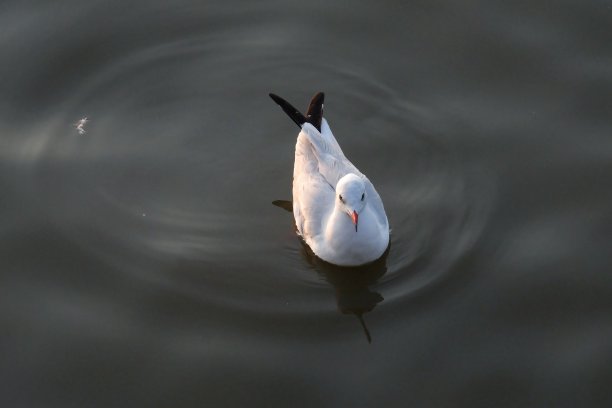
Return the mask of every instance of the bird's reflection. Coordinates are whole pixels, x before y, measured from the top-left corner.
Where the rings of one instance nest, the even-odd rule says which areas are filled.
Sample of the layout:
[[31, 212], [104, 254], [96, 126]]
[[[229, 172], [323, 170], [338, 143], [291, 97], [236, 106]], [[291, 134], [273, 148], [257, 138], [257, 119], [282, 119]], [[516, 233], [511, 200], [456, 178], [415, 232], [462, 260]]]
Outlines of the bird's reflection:
[[359, 319], [369, 344], [372, 340], [370, 333], [365, 323], [363, 315], [373, 310], [384, 299], [381, 294], [370, 288], [387, 272], [386, 259], [390, 248], [376, 261], [360, 267], [340, 267], [326, 262], [317, 257], [302, 240], [302, 255], [326, 281], [334, 287], [339, 311], [345, 314], [353, 314]]
[[[302, 256], [317, 272], [321, 276], [334, 287], [338, 308], [343, 314], [354, 314], [359, 320], [369, 343], [373, 340], [362, 316], [371, 311], [384, 299], [381, 294], [370, 288], [387, 272], [386, 262], [389, 251], [389, 247], [379, 259], [371, 263], [357, 267], [341, 267], [326, 262], [317, 257], [301, 238]], [[292, 202], [283, 200], [277, 200], [272, 204], [292, 213]]]

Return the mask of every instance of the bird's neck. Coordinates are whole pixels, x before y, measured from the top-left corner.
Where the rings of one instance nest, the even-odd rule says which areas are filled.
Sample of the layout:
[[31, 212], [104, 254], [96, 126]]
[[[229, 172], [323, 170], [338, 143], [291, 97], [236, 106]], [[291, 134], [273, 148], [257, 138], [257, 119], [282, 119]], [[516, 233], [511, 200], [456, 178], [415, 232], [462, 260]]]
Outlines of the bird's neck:
[[334, 246], [343, 244], [347, 241], [350, 241], [355, 233], [355, 227], [350, 217], [342, 207], [336, 205], [330, 216], [329, 220], [326, 227], [325, 235], [328, 242]]

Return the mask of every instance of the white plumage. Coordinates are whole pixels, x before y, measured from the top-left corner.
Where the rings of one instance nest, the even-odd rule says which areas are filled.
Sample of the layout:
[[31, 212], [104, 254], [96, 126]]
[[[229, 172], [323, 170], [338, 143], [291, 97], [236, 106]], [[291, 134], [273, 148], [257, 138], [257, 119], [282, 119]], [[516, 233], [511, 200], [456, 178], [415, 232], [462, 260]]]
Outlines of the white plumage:
[[[357, 266], [374, 261], [382, 256], [389, 244], [389, 227], [382, 200], [371, 182], [347, 159], [335, 138], [326, 120], [322, 118], [322, 95], [321, 93], [319, 118], [305, 117], [298, 113], [304, 120], [296, 142], [293, 182], [293, 212], [298, 233], [317, 256], [330, 263], [343, 266]], [[320, 132], [312, 123], [316, 124], [320, 123]], [[301, 120], [297, 120], [288, 112], [299, 126]], [[274, 95], [272, 99], [284, 101]]]

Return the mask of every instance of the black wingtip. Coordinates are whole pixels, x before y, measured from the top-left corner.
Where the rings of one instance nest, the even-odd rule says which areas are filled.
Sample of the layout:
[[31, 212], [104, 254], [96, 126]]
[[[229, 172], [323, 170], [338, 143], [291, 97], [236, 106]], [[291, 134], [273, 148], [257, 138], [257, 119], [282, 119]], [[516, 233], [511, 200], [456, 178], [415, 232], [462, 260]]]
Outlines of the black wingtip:
[[317, 92], [312, 98], [308, 107], [306, 115], [307, 121], [317, 128], [317, 130], [321, 131], [321, 124], [323, 116], [324, 92]]
[[306, 122], [310, 123], [317, 128], [318, 131], [321, 131], [321, 125], [323, 114], [324, 92], [318, 92], [311, 100], [305, 116], [288, 102], [274, 93], [269, 93], [269, 95], [274, 102], [280, 106], [283, 110], [300, 128]]
[[300, 127], [307, 121], [306, 117], [298, 110], [285, 100], [277, 95], [272, 93], [268, 94], [274, 102], [281, 107], [286, 114]]

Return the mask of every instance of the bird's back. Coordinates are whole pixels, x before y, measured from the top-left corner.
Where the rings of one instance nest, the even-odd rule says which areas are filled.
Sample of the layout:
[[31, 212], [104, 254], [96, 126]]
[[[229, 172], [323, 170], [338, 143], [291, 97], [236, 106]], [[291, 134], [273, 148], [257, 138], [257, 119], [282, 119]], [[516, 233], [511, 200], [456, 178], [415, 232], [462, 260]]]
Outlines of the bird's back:
[[296, 150], [294, 172], [294, 201], [296, 188], [296, 177], [305, 170], [312, 177], [300, 178], [297, 183], [301, 184], [310, 182], [319, 185], [318, 176], [322, 178], [331, 189], [332, 197], [329, 204], [333, 210], [335, 188], [339, 180], [347, 174], [352, 173], [362, 178], [366, 187], [366, 193], [368, 197], [368, 205], [371, 205], [378, 219], [379, 224], [388, 226], [388, 222], [380, 196], [368, 178], [347, 159], [332, 132], [326, 120], [323, 119], [320, 132], [307, 122], [303, 125], [302, 130], [298, 136], [298, 141], [296, 145]]

